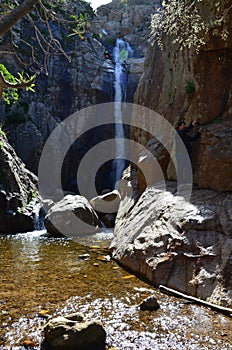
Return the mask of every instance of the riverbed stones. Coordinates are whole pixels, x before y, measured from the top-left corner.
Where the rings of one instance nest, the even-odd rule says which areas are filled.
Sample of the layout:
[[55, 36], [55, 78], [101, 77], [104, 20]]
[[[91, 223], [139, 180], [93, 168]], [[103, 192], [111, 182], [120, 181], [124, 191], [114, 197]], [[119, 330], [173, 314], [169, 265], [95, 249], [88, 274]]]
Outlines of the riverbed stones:
[[106, 333], [101, 323], [97, 321], [85, 321], [82, 315], [74, 314], [70, 314], [72, 315], [60, 316], [55, 318], [48, 321], [44, 328], [44, 338], [43, 347], [48, 350], [101, 350], [105, 349]]
[[141, 302], [140, 306], [140, 310], [145, 311], [155, 311], [159, 309], [160, 307], [158, 303], [157, 298], [154, 296], [150, 296], [148, 297]]
[[78, 235], [87, 234], [91, 234], [97, 232], [101, 226], [100, 221], [96, 213], [91, 206], [86, 198], [82, 196], [76, 195], [67, 195], [60, 201], [52, 206], [48, 212], [45, 218], [45, 226], [48, 232], [49, 233], [56, 236], [65, 235], [74, 238]]

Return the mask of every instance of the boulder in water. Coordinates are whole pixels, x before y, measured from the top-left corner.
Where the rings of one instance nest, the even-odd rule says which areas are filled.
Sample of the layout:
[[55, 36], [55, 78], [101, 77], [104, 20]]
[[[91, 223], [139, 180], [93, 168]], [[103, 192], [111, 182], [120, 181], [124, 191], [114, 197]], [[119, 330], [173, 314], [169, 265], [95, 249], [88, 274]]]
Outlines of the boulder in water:
[[115, 191], [112, 191], [96, 197], [90, 200], [90, 203], [95, 210], [97, 211], [99, 216], [104, 223], [107, 227], [112, 227], [114, 226], [116, 214], [118, 210], [120, 204], [121, 198], [120, 194], [117, 190], [113, 190]]
[[155, 296], [149, 296], [149, 297], [143, 300], [140, 305], [140, 309], [143, 311], [155, 311], [159, 309], [160, 307], [157, 300]]
[[43, 348], [50, 350], [105, 350], [106, 333], [103, 327], [100, 322], [94, 321], [89, 322], [84, 320], [82, 315], [76, 314], [73, 314], [62, 317], [61, 316], [50, 320], [45, 326], [44, 331], [44, 337]]
[[66, 235], [73, 238], [76, 236], [84, 234], [92, 234], [98, 231], [101, 226], [100, 221], [96, 213], [91, 206], [86, 198], [82, 196], [78, 195], [67, 195], [60, 201], [52, 206], [48, 212], [45, 218], [45, 226], [48, 232], [55, 236], [59, 236]]

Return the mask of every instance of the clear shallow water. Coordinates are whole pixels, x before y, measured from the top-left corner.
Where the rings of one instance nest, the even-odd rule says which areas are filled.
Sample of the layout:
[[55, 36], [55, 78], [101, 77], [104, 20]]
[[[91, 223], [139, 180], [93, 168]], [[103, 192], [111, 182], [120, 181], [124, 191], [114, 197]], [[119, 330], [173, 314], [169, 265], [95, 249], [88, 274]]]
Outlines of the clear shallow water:
[[[52, 239], [42, 237], [40, 232], [0, 238], [0, 350], [23, 350], [27, 341], [34, 345], [29, 349], [39, 349], [42, 337], [42, 328], [46, 321], [45, 317], [58, 315], [76, 311], [83, 313], [88, 320], [95, 319], [101, 320], [107, 332], [107, 348], [117, 347], [122, 350], [190, 349], [232, 349], [232, 320], [212, 311], [160, 293], [153, 288], [118, 267], [114, 261], [108, 261], [106, 248], [107, 242], [102, 242], [102, 235], [97, 236], [89, 242], [91, 247], [84, 246], [67, 239]], [[143, 312], [139, 310], [138, 305], [143, 299], [151, 294], [155, 294], [159, 301], [161, 308], [155, 312]], [[83, 260], [84, 254], [89, 254], [89, 258]]]

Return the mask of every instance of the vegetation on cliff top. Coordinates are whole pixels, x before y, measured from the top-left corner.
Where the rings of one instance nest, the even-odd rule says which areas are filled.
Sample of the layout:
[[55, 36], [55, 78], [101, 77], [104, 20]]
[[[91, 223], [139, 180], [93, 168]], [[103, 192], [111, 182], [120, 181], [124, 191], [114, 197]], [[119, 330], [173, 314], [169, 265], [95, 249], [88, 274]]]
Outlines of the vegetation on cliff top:
[[172, 45], [178, 43], [181, 49], [185, 48], [189, 49], [193, 47], [197, 51], [206, 44], [208, 35], [212, 34], [223, 40], [227, 40], [229, 35], [228, 25], [229, 19], [229, 14], [232, 10], [232, 6], [229, 0], [224, 0], [220, 1], [216, 0], [164, 0], [161, 7], [155, 15], [153, 15], [151, 25], [151, 44], [157, 42], [161, 49], [163, 48], [163, 34], [170, 37]]

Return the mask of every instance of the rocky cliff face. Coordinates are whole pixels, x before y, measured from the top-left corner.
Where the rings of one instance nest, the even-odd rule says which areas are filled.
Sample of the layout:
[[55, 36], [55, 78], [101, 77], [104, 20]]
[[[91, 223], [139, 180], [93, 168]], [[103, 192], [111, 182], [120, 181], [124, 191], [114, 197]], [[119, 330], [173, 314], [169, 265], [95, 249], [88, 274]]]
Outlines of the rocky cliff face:
[[[108, 100], [109, 96], [109, 91], [104, 91], [104, 77], [103, 73], [104, 53], [104, 48], [102, 44], [91, 36], [83, 41], [76, 37], [71, 43], [71, 47], [67, 41], [68, 48], [72, 51], [72, 62], [70, 63], [63, 57], [57, 56], [50, 58], [49, 73], [47, 77], [40, 75], [36, 81], [36, 92], [32, 93], [22, 92], [19, 102], [12, 106], [2, 105], [1, 123], [4, 123], [8, 131], [10, 141], [16, 150], [18, 154], [32, 171], [37, 172], [38, 162], [44, 143], [51, 132], [58, 123], [74, 112], [86, 106]], [[101, 81], [96, 86], [96, 79]], [[3, 59], [7, 62], [8, 58]]]
[[[71, 64], [63, 56], [51, 56], [49, 60], [48, 76], [40, 75], [36, 80], [36, 90], [35, 94], [22, 91], [19, 102], [12, 106], [6, 106], [3, 102], [0, 106], [0, 121], [8, 132], [10, 142], [30, 170], [37, 173], [40, 156], [45, 142], [53, 129], [63, 120], [71, 114], [85, 107], [100, 103], [114, 101], [114, 62], [112, 58], [112, 52], [116, 38], [120, 37], [130, 44], [134, 52], [133, 56], [126, 61], [129, 68], [127, 84], [127, 100], [131, 102], [139, 80], [143, 72], [144, 56], [146, 51], [151, 13], [155, 11], [160, 1], [143, 1], [129, 2], [126, 8], [118, 0], [106, 6], [99, 8], [97, 17], [93, 18], [94, 23], [90, 29], [85, 35], [85, 39], [81, 40], [78, 36], [68, 37], [69, 32], [57, 26], [52, 27], [55, 37], [62, 42], [64, 50], [71, 58]], [[89, 145], [93, 139], [101, 139], [101, 135], [95, 133], [90, 135], [73, 147], [69, 158], [66, 162], [63, 174], [65, 187], [70, 187], [71, 178], [75, 177], [76, 171], [73, 167], [73, 163], [77, 164], [85, 151], [85, 147], [79, 148], [81, 144]], [[1, 60], [12, 73], [22, 69], [12, 56], [6, 55]], [[84, 2], [78, 0], [75, 11], [84, 13], [90, 9], [85, 9]], [[20, 32], [23, 36], [28, 28], [20, 24]], [[106, 60], [104, 54], [106, 49], [110, 50], [111, 58]], [[104, 132], [111, 138], [113, 129]], [[109, 188], [109, 183], [99, 187]], [[72, 1], [70, 6], [74, 6]]]
[[[195, 170], [194, 182], [201, 187], [223, 190], [232, 190], [228, 180], [222, 181], [227, 178], [228, 170], [232, 164], [231, 144], [228, 130], [232, 127], [232, 72], [231, 68], [232, 60], [232, 12], [230, 8], [225, 24], [229, 34], [227, 38], [223, 40], [209, 32], [204, 39], [206, 43], [197, 53], [193, 49], [180, 51], [178, 44], [172, 45], [169, 37], [164, 38], [164, 51], [160, 50], [157, 46], [149, 48], [145, 64], [145, 70], [138, 87], [135, 98], [135, 102], [155, 110], [162, 115], [175, 127], [178, 121], [184, 119], [188, 122], [192, 119], [197, 120], [203, 125], [202, 132], [202, 141], [195, 151], [195, 159], [193, 163]], [[215, 16], [212, 2], [201, 3], [201, 11], [208, 19]], [[142, 132], [139, 136], [135, 131], [134, 138], [139, 140], [145, 145], [149, 136]], [[217, 148], [223, 154], [224, 162], [219, 158]], [[228, 8], [230, 3], [226, 0], [222, 4]], [[174, 178], [169, 171], [167, 177]], [[219, 18], [223, 13], [218, 13]], [[218, 143], [217, 139], [223, 141]]]
[[37, 180], [36, 176], [26, 169], [25, 165], [18, 157], [13, 149], [9, 144], [4, 133], [0, 130], [0, 233], [11, 233], [31, 231], [36, 228], [36, 220], [36, 216], [39, 216], [39, 211], [40, 207], [38, 198], [39, 198], [37, 187]]
[[[169, 37], [165, 38], [163, 52], [156, 46], [149, 48], [145, 62], [145, 70], [137, 89], [135, 102], [156, 111], [162, 115], [175, 127], [177, 122], [184, 119], [188, 122], [192, 118], [202, 123], [201, 140], [194, 144], [192, 162], [195, 182], [199, 187], [194, 188], [190, 203], [177, 196], [170, 183], [165, 191], [161, 191], [151, 184], [147, 184], [141, 171], [130, 172], [128, 185], [121, 188], [122, 202], [116, 219], [115, 236], [111, 246], [113, 257], [132, 271], [146, 278], [155, 285], [163, 284], [186, 293], [224, 305], [232, 307], [231, 259], [232, 252], [231, 239], [231, 179], [232, 157], [231, 148], [232, 106], [231, 102], [232, 86], [231, 54], [232, 14], [230, 9], [227, 19], [229, 34], [226, 41], [220, 40], [210, 33], [205, 38], [206, 44], [197, 54], [192, 50], [179, 51], [179, 44], [172, 45]], [[132, 138], [144, 145], [158, 161], [163, 172], [167, 179], [176, 180], [176, 172], [168, 154], [163, 145], [142, 129], [133, 129]], [[201, 1], [202, 11], [208, 18], [212, 18], [212, 3]], [[149, 157], [142, 154], [138, 161], [149, 171]], [[222, 1], [225, 6], [230, 7], [230, 1]], [[131, 188], [135, 190], [131, 196]]]

